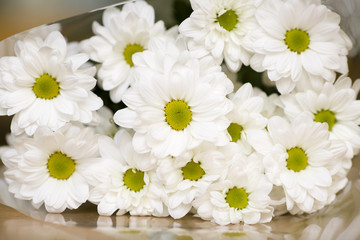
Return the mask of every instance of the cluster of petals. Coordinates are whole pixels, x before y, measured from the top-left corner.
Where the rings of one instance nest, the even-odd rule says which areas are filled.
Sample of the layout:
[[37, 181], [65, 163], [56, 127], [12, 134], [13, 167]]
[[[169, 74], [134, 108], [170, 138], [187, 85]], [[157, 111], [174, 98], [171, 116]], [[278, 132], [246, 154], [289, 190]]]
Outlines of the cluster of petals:
[[[95, 21], [92, 26], [93, 36], [78, 43], [69, 43], [57, 29], [44, 35], [30, 32], [15, 43], [13, 56], [0, 57], [0, 115], [13, 116], [8, 145], [0, 147], [0, 157], [5, 166], [4, 176], [9, 192], [19, 199], [29, 201], [36, 208], [43, 206], [49, 212], [62, 212], [67, 209], [75, 209], [87, 201], [96, 205], [99, 215], [133, 215], [181, 218], [189, 214], [220, 225], [269, 223], [275, 216], [285, 213], [296, 214], [313, 213], [334, 202], [338, 193], [347, 185], [353, 157], [360, 152], [360, 102], [357, 97], [360, 91], [360, 80], [352, 81], [348, 76], [347, 56], [352, 45], [350, 40], [340, 27], [340, 17], [316, 0], [190, 0], [193, 13], [178, 26], [166, 29], [163, 21], [155, 21], [155, 9], [143, 0], [137, 0], [104, 9], [101, 24]], [[263, 74], [263, 78], [275, 83], [278, 92], [270, 95], [249, 83], [236, 83], [241, 87], [235, 88], [232, 80], [243, 64]], [[103, 105], [102, 99], [93, 92], [97, 84], [104, 93], [109, 92], [112, 103], [122, 107], [115, 110]]]

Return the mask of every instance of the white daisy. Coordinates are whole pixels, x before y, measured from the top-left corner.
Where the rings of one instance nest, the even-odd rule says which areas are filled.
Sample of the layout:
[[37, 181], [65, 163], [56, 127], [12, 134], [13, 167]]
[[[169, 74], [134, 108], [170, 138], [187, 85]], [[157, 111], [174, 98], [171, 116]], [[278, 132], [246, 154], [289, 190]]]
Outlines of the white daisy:
[[[225, 115], [232, 109], [232, 102], [225, 96], [232, 91], [232, 83], [221, 70], [221, 67], [213, 63], [211, 58], [206, 58], [199, 60], [191, 57], [188, 51], [183, 51], [176, 57], [168, 54], [158, 62], [157, 53], [164, 54], [163, 49], [147, 50], [143, 55], [137, 55], [134, 60], [139, 62], [139, 66], [136, 76], [136, 83], [123, 95], [123, 101], [128, 107], [115, 112], [114, 121], [122, 127], [135, 129], [133, 144], [136, 151], [140, 153], [150, 152], [158, 157], [177, 156], [188, 150], [196, 148], [203, 140], [221, 145], [227, 143], [226, 129], [229, 123]], [[170, 45], [176, 50], [177, 48], [172, 42]], [[152, 62], [152, 67], [146, 65]]]
[[[12, 147], [2, 152], [1, 156], [5, 164], [9, 167], [5, 172], [5, 177], [9, 184], [9, 191], [15, 194], [15, 197], [26, 200], [31, 200], [34, 207], [38, 208], [44, 204], [47, 212], [61, 212], [67, 209], [76, 209], [83, 203], [87, 201], [89, 194], [89, 189], [87, 168], [95, 161], [98, 156], [98, 152], [97, 137], [91, 129], [79, 127], [67, 124], [55, 132], [46, 127], [38, 128], [33, 137], [22, 138], [22, 142], [18, 141]], [[15, 150], [17, 165], [9, 165], [8, 162], [14, 160], [11, 156]]]
[[193, 11], [189, 18], [185, 19], [179, 26], [179, 32], [187, 38], [189, 48], [198, 57], [202, 57], [208, 54], [212, 55], [216, 59], [221, 61], [224, 59], [227, 66], [230, 70], [235, 72], [239, 70], [242, 64], [249, 65], [250, 53], [242, 47], [242, 40], [249, 31], [257, 27], [254, 15], [256, 8], [263, 0], [212, 0], [190, 0]]
[[228, 169], [228, 173], [226, 177], [210, 185], [206, 193], [195, 199], [193, 204], [197, 211], [197, 215], [206, 220], [210, 220], [222, 225], [239, 223], [252, 224], [269, 222], [272, 219], [273, 209], [270, 205], [271, 201], [269, 195], [273, 185], [270, 183], [262, 172], [257, 155], [253, 155], [246, 157], [240, 154], [233, 155], [232, 164]]
[[243, 152], [249, 154], [253, 151], [251, 145], [251, 141], [257, 141], [257, 132], [264, 131], [267, 124], [267, 119], [260, 113], [263, 111], [264, 101], [260, 96], [256, 96], [253, 92], [253, 89], [250, 83], [246, 83], [236, 91], [236, 92], [231, 98], [234, 105], [233, 109], [227, 116], [231, 123], [227, 129], [229, 140], [230, 142], [234, 142], [242, 146]]
[[214, 145], [204, 143], [197, 148], [191, 151], [185, 153], [176, 158], [170, 157], [160, 161], [157, 170], [157, 174], [165, 186], [165, 190], [168, 195], [167, 200], [168, 209], [171, 216], [176, 219], [183, 217], [191, 210], [194, 198], [203, 195], [211, 183], [220, 178], [224, 169], [226, 169], [226, 160], [224, 155], [220, 152], [216, 150]]
[[90, 193], [89, 201], [98, 205], [98, 214], [110, 216], [116, 211], [119, 216], [128, 212], [132, 215], [144, 215], [167, 216], [168, 213], [164, 204], [165, 193], [162, 185], [158, 178], [154, 169], [156, 166], [156, 159], [152, 159], [149, 154], [139, 154], [134, 151], [132, 144], [132, 137], [126, 130], [122, 129], [115, 135], [114, 140], [103, 135], [99, 140], [99, 148], [101, 156], [101, 161], [92, 166], [90, 170], [93, 174], [91, 182], [94, 187]]
[[94, 94], [91, 90], [95, 85], [96, 81], [94, 77], [96, 67], [86, 68], [81, 67], [88, 59], [87, 54], [79, 54], [67, 56], [67, 44], [63, 36], [58, 32], [51, 32], [44, 41], [39, 37], [31, 37], [30, 35], [22, 41], [18, 41], [15, 47], [16, 56], [8, 57], [4, 57], [0, 59], [0, 115], [14, 115], [11, 126], [12, 133], [19, 134], [25, 131], [28, 135], [32, 135], [38, 127], [43, 125], [49, 127], [54, 131], [71, 121], [77, 121], [85, 123], [89, 123], [92, 119], [95, 110], [99, 109], [102, 105], [102, 100]]
[[257, 71], [266, 71], [271, 81], [275, 81], [278, 90], [282, 93], [288, 93], [296, 87], [298, 89], [305, 89], [312, 88], [319, 89], [324, 81], [333, 82], [337, 72], [344, 74], [348, 72], [347, 57], [348, 51], [351, 47], [351, 41], [339, 27], [340, 19], [339, 15], [331, 11], [318, 0], [276, 0], [272, 1], [265, 1], [257, 10], [255, 15], [260, 27], [249, 33], [243, 40], [243, 45], [251, 51], [255, 52], [250, 61], [251, 67]]
[[360, 102], [357, 98], [357, 94], [352, 87], [352, 82], [350, 78], [346, 76], [342, 76], [333, 84], [326, 82], [320, 91], [309, 90], [288, 95], [284, 95], [280, 97], [281, 100], [284, 105], [284, 111], [287, 116], [293, 119], [301, 112], [307, 112], [313, 115], [313, 121], [327, 123], [331, 138], [343, 140], [349, 147], [348, 158], [351, 158], [359, 152], [360, 146]]
[[124, 4], [121, 10], [115, 7], [110, 7], [105, 10], [103, 14], [103, 27], [97, 22], [93, 22], [93, 31], [95, 35], [89, 39], [85, 40], [81, 43], [85, 52], [89, 53], [91, 60], [100, 63], [97, 75], [99, 79], [100, 86], [105, 90], [110, 92], [111, 100], [116, 103], [120, 102], [123, 94], [133, 81], [133, 71], [134, 63], [132, 59], [133, 54], [147, 50], [149, 40], [155, 37], [165, 37], [166, 33], [163, 21], [159, 21], [155, 23], [155, 15], [153, 7], [144, 1], [129, 2]]
[[[263, 140], [258, 143], [257, 150], [265, 155], [263, 161], [266, 175], [272, 183], [283, 188], [285, 194], [287, 210], [294, 214], [305, 212], [310, 213], [315, 211], [323, 207], [334, 192], [329, 191], [333, 184], [333, 177], [338, 155], [332, 147], [332, 143], [329, 138], [329, 134], [326, 124], [314, 122], [309, 114], [304, 113], [297, 116], [290, 124], [286, 119], [276, 116], [269, 119], [268, 127], [269, 135], [273, 143], [269, 144]], [[344, 156], [346, 149], [343, 144], [340, 153]]]

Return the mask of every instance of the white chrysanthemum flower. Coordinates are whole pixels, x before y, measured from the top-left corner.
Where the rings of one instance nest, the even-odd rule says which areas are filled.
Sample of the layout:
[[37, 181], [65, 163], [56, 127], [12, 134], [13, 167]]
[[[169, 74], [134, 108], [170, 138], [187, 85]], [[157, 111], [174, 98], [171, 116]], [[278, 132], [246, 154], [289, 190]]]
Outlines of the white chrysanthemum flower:
[[139, 154], [134, 151], [132, 144], [132, 137], [126, 130], [122, 129], [115, 135], [114, 140], [103, 135], [99, 140], [99, 148], [101, 156], [101, 161], [92, 166], [90, 170], [93, 174], [91, 182], [94, 187], [90, 193], [89, 201], [98, 204], [98, 214], [111, 216], [116, 211], [119, 216], [128, 212], [132, 215], [144, 215], [165, 216], [169, 215], [163, 201], [166, 196], [163, 187], [156, 174], [155, 169], [157, 161], [148, 154]]
[[235, 72], [239, 70], [242, 64], [249, 65], [251, 53], [246, 50], [242, 47], [242, 40], [247, 33], [257, 27], [256, 21], [254, 15], [256, 9], [263, 0], [211, 0], [190, 0], [193, 11], [191, 15], [180, 24], [179, 29], [180, 33], [187, 38], [189, 48], [199, 58], [209, 54], [219, 61], [225, 60], [226, 65], [231, 71]]
[[227, 116], [231, 123], [227, 129], [229, 141], [241, 145], [244, 151], [242, 152], [249, 154], [253, 151], [251, 145], [251, 141], [257, 141], [257, 133], [260, 131], [266, 131], [265, 128], [267, 124], [267, 119], [260, 113], [263, 111], [264, 101], [261, 97], [254, 94], [252, 85], [249, 83], [247, 83], [238, 89], [231, 99], [234, 105], [233, 109]]
[[81, 43], [85, 52], [89, 53], [91, 60], [100, 63], [97, 75], [101, 88], [110, 92], [111, 100], [116, 103], [121, 101], [123, 94], [132, 83], [134, 81], [133, 72], [134, 63], [132, 59], [133, 54], [141, 52], [147, 49], [149, 40], [156, 37], [165, 37], [166, 33], [163, 21], [159, 21], [155, 23], [155, 15], [153, 7], [144, 1], [136, 1], [124, 4], [121, 10], [115, 7], [110, 7], [105, 10], [103, 14], [103, 27], [97, 22], [93, 22], [93, 31], [95, 35], [89, 39], [85, 40]]
[[232, 161], [232, 165], [230, 165], [226, 177], [210, 185], [206, 193], [195, 199], [193, 204], [197, 211], [197, 215], [206, 220], [210, 220], [222, 225], [231, 224], [242, 222], [249, 224], [263, 223], [271, 221], [273, 213], [273, 209], [270, 205], [271, 201], [269, 195], [272, 189], [273, 184], [263, 175], [261, 164], [259, 164], [260, 159], [255, 154], [248, 157], [240, 154], [234, 154]]
[[264, 155], [263, 161], [266, 175], [273, 184], [277, 186], [281, 186], [284, 190], [286, 201], [287, 210], [294, 214], [305, 212], [310, 213], [318, 210], [328, 203], [329, 200], [335, 192], [330, 190], [334, 183], [332, 175], [336, 174], [337, 158], [341, 155], [343, 158], [346, 151], [345, 145], [338, 145], [339, 149], [332, 148], [332, 143], [330, 139], [326, 124], [314, 122], [309, 114], [304, 113], [299, 115], [290, 123], [286, 119], [276, 116], [269, 119], [268, 128], [269, 136], [273, 143], [269, 145], [269, 141], [264, 141], [265, 135], [261, 137], [256, 149]]
[[[202, 141], [206, 141], [221, 145], [226, 144], [227, 140], [226, 132], [229, 122], [225, 115], [232, 109], [232, 102], [225, 96], [232, 91], [232, 83], [221, 70], [220, 66], [213, 63], [211, 57], [199, 60], [191, 57], [188, 51], [181, 51], [178, 56], [166, 55], [159, 60], [157, 55], [164, 55], [164, 49], [147, 50], [143, 55], [137, 55], [135, 59], [139, 65], [136, 82], [123, 96], [123, 101], [128, 107], [115, 112], [114, 121], [122, 127], [131, 128], [135, 131], [133, 142], [135, 150], [140, 153], [150, 152], [159, 157], [165, 157], [169, 155], [178, 156], [184, 152], [199, 146]], [[168, 43], [172, 48], [178, 49], [173, 43]], [[153, 44], [153, 46], [163, 46], [160, 44]]]
[[216, 180], [220, 178], [223, 173], [223, 170], [226, 169], [227, 161], [222, 153], [216, 150], [214, 145], [204, 143], [194, 150], [187, 152], [176, 158], [169, 157], [160, 161], [157, 169], [157, 173], [164, 185], [167, 196], [167, 204], [170, 215], [176, 219], [183, 217], [191, 210], [194, 198], [202, 195], [206, 192], [209, 185]]
[[[87, 168], [95, 161], [98, 156], [98, 152], [97, 137], [90, 128], [84, 128], [68, 124], [59, 129], [55, 132], [46, 127], [40, 127], [35, 133], [33, 137], [20, 137], [22, 141], [16, 140], [12, 147], [1, 152], [1, 156], [2, 160], [8, 168], [4, 174], [6, 179], [9, 184], [9, 191], [15, 194], [15, 197], [25, 200], [31, 200], [34, 207], [38, 208], [44, 204], [47, 212], [61, 212], [67, 209], [77, 209], [82, 203], [86, 202], [89, 196], [89, 188]], [[9, 163], [14, 161], [16, 157], [17, 164]], [[16, 156], [12, 156], [15, 151]]]
[[339, 28], [340, 19], [339, 15], [331, 11], [318, 0], [275, 0], [273, 1], [265, 1], [257, 10], [255, 15], [260, 27], [248, 34], [244, 39], [243, 43], [249, 50], [255, 52], [250, 61], [251, 67], [257, 71], [266, 71], [271, 81], [275, 81], [278, 90], [282, 93], [289, 93], [295, 88], [302, 90], [311, 88], [320, 89], [324, 81], [333, 82], [336, 76], [336, 72], [344, 74], [348, 72], [347, 57], [348, 51], [352, 45], [350, 40], [343, 31]]
[[102, 100], [91, 91], [96, 84], [96, 79], [93, 77], [96, 71], [95, 67], [87, 68], [82, 68], [82, 65], [89, 59], [85, 53], [67, 56], [67, 43], [63, 36], [58, 32], [51, 32], [44, 41], [39, 37], [33, 37], [29, 36], [22, 41], [18, 41], [15, 48], [16, 56], [8, 57], [4, 57], [0, 59], [0, 115], [14, 115], [11, 126], [12, 133], [19, 134], [25, 131], [28, 135], [32, 135], [39, 126], [47, 126], [55, 131], [70, 121], [78, 121], [84, 123], [88, 123], [92, 120], [94, 112], [102, 106]]
[[319, 92], [308, 90], [303, 92], [299, 92], [288, 95], [284, 95], [280, 97], [284, 106], [284, 111], [287, 116], [293, 119], [301, 112], [308, 112], [313, 115], [313, 120], [317, 122], [324, 122], [328, 124], [328, 129], [330, 132], [330, 137], [333, 139], [339, 139], [345, 141], [349, 149], [348, 158], [351, 158], [359, 152], [360, 146], [360, 102], [357, 98], [357, 94], [352, 87], [352, 82], [350, 78], [346, 76], [342, 76], [333, 84], [326, 82]]

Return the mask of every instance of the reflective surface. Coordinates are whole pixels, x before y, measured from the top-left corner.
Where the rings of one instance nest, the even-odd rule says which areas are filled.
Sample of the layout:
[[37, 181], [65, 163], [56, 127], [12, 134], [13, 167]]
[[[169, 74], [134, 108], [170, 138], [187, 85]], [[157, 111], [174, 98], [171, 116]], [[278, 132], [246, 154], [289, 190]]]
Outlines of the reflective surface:
[[[180, 239], [184, 240], [197, 239], [336, 239], [360, 239], [360, 157], [355, 157], [353, 161], [353, 167], [349, 173], [349, 182], [346, 188], [339, 193], [335, 202], [321, 211], [311, 215], [295, 216], [288, 215], [276, 217], [268, 224], [245, 225], [241, 224], [221, 226], [190, 216], [177, 220], [171, 218], [141, 217], [127, 215], [106, 217], [97, 215], [96, 206], [90, 203], [86, 203], [76, 210], [68, 210], [61, 214], [48, 214], [43, 207], [39, 209], [34, 209], [29, 201], [16, 200], [8, 191], [3, 175], [4, 167], [1, 165], [0, 186], [0, 239]], [[102, 10], [77, 16], [60, 22], [62, 33], [71, 41], [78, 41], [91, 36], [91, 23], [95, 20], [101, 20]], [[21, 34], [0, 42], [0, 56], [11, 55], [11, 49], [16, 39], [21, 38]], [[353, 79], [360, 78], [360, 64], [359, 57], [354, 57], [349, 60], [350, 75]], [[155, 1], [149, 1], [156, 9], [160, 9], [156, 14], [159, 19], [165, 19], [169, 10], [169, 1], [161, 7], [156, 7]], [[8, 125], [1, 127], [9, 129]]]

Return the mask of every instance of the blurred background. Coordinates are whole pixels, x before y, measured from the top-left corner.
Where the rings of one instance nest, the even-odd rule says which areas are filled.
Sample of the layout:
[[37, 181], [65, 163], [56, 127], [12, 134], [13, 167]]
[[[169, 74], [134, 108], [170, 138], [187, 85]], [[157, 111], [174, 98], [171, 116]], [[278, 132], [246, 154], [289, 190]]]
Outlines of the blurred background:
[[15, 34], [43, 24], [49, 23], [69, 17], [90, 11], [94, 9], [117, 3], [122, 2], [121, 0], [0, 0], [0, 41]]

